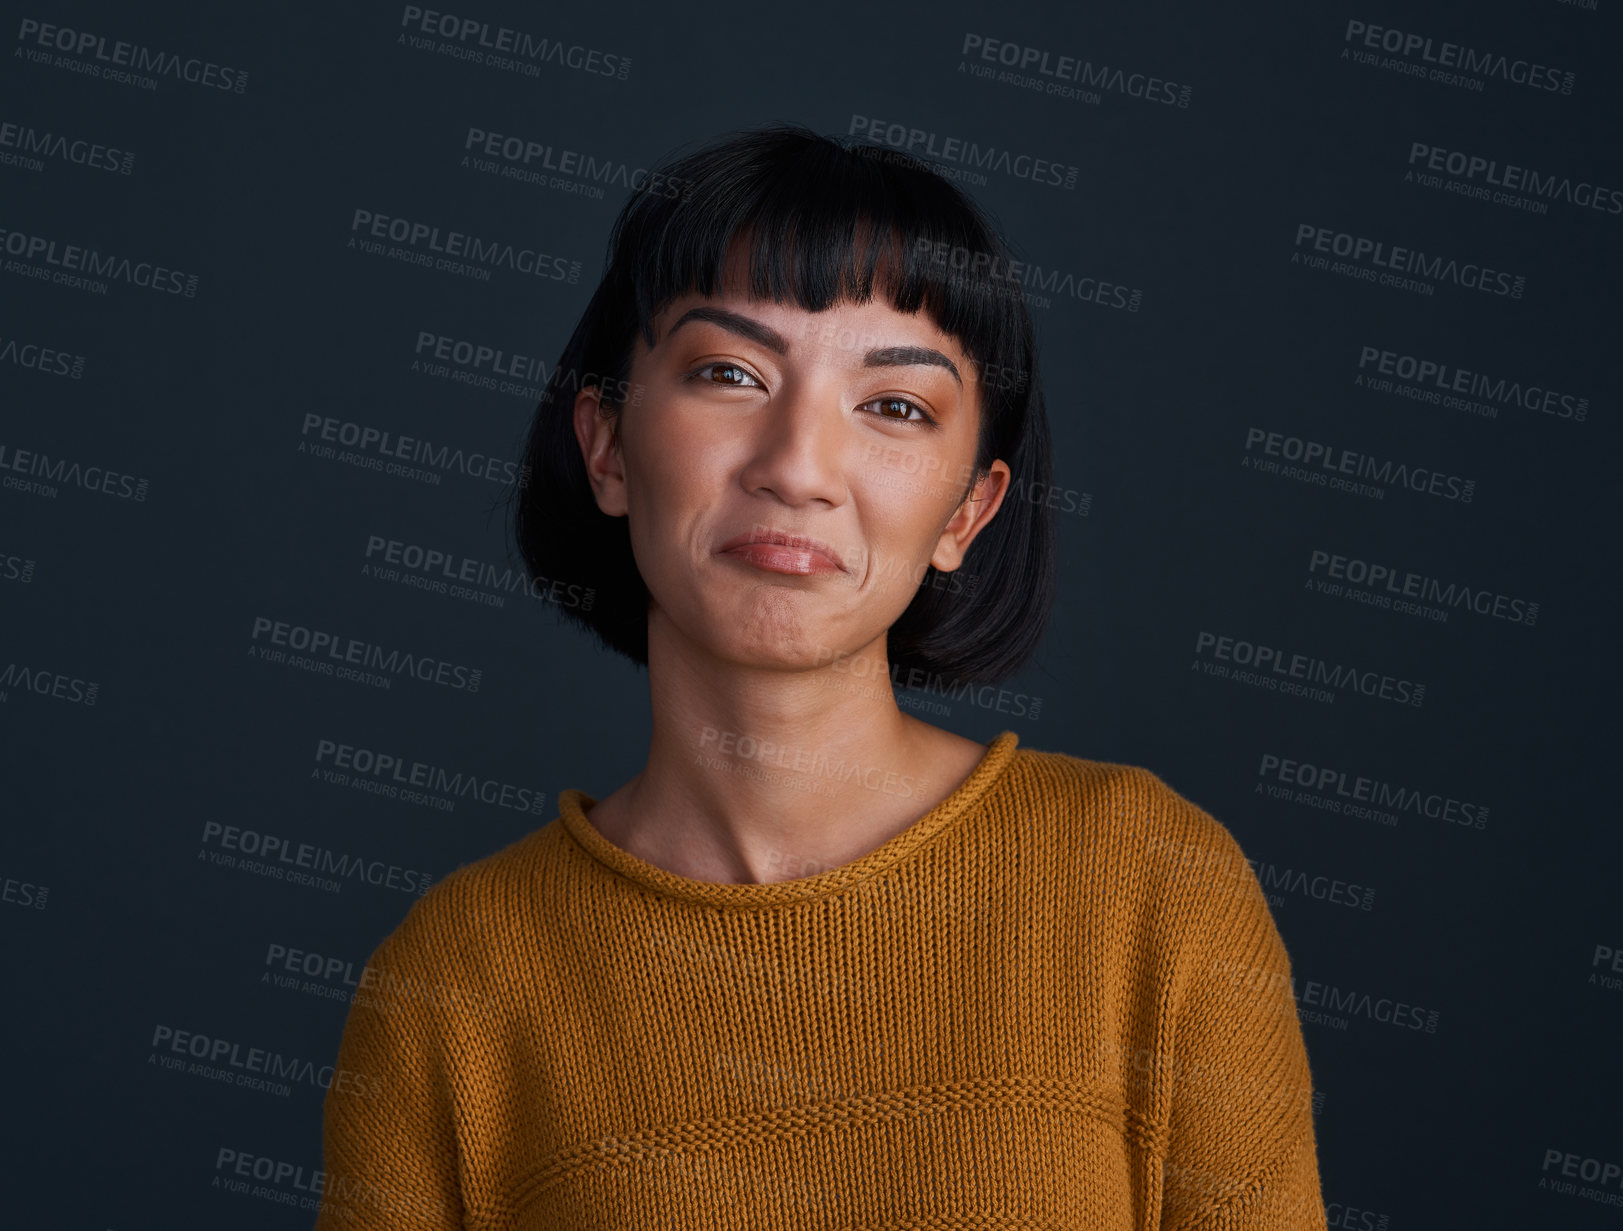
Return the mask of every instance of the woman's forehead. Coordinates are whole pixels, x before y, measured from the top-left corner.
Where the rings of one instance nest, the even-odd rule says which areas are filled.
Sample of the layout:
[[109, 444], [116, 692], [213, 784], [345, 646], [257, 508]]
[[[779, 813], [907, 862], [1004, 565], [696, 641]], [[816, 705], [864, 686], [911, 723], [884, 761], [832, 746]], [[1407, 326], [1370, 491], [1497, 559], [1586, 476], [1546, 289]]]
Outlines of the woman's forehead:
[[713, 295], [691, 292], [666, 303], [654, 317], [656, 344], [682, 319], [699, 308], [699, 319], [716, 320], [716, 313], [733, 314], [767, 326], [792, 343], [803, 342], [819, 346], [894, 343], [899, 339], [927, 339], [934, 345], [962, 351], [958, 341], [944, 331], [924, 308], [908, 314], [897, 309], [878, 285], [873, 296], [862, 302], [853, 297], [840, 298], [822, 310], [807, 310], [790, 296], [779, 300], [752, 294], [746, 284], [720, 287]]

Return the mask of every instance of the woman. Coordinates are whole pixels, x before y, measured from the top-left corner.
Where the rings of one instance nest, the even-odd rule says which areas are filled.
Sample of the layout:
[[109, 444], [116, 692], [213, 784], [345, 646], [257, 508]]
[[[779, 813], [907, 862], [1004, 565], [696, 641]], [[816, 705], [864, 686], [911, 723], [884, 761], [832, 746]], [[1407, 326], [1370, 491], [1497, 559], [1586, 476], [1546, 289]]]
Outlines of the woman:
[[920, 165], [778, 126], [728, 139], [671, 165], [630, 201], [614, 227], [609, 268], [552, 376], [531, 431], [514, 527], [531, 575], [593, 592], [570, 616], [648, 670], [653, 732], [645, 769], [605, 798], [563, 790], [556, 822], [444, 879], [379, 946], [349, 1017], [325, 1111], [326, 1201], [317, 1227], [752, 1228], [1323, 1228], [1306, 1060], [1283, 947], [1254, 876], [1227, 829], [1145, 770], [1021, 747], [1010, 729], [980, 745], [900, 712], [892, 680], [953, 689], [1006, 679], [1036, 648], [1054, 590], [1049, 448], [1031, 323], [1001, 240], [959, 191]]

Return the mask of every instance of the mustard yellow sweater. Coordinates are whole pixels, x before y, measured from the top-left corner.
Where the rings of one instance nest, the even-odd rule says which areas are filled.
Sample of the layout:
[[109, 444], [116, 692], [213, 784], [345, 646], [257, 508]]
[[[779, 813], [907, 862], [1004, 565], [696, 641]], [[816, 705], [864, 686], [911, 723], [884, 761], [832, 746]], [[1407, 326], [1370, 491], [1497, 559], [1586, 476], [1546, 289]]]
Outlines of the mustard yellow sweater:
[[560, 793], [558, 818], [495, 854], [460, 868], [427, 893], [376, 950], [350, 1011], [324, 1112], [325, 1186], [317, 1228], [544, 1228], [558, 1231], [1025, 1228], [1325, 1228], [1311, 1112], [1310, 1074], [1283, 947], [1255, 877], [1228, 829], [1146, 770], [1020, 747], [1008, 730], [992, 741], [972, 776], [909, 828], [856, 862], [803, 879], [763, 884], [706, 883], [666, 872], [609, 843], [585, 818], [595, 799], [576, 789]]

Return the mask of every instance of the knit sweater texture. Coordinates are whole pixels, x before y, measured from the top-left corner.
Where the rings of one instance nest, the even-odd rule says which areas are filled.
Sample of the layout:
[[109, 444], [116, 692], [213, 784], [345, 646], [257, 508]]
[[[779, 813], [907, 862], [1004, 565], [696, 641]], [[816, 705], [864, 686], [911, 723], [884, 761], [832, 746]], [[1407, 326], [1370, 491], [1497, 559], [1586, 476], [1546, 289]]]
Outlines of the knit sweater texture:
[[1285, 951], [1255, 875], [1228, 829], [1148, 770], [1031, 749], [1004, 730], [954, 792], [900, 833], [852, 863], [797, 880], [718, 884], [672, 874], [608, 842], [586, 817], [595, 800], [578, 789], [560, 793], [558, 818], [436, 884], [377, 948], [350, 1008], [324, 1110], [325, 1190], [316, 1228], [807, 1231], [1027, 1228], [1035, 1229], [1324, 1229], [1308, 1067]]

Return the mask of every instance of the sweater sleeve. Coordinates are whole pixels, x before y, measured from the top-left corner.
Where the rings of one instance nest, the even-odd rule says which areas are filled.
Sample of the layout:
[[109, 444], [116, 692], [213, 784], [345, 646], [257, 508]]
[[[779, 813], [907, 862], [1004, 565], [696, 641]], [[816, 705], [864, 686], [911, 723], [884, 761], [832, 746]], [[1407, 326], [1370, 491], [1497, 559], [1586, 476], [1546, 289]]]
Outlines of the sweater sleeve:
[[1203, 815], [1214, 850], [1192, 885], [1199, 924], [1187, 956], [1188, 970], [1175, 1010], [1167, 1073], [1172, 1095], [1163, 1183], [1162, 1231], [1324, 1231], [1326, 1220], [1319, 1180], [1313, 1120], [1311, 1074], [1292, 989], [1290, 960], [1254, 872], [1226, 827]]
[[464, 1224], [449, 1074], [432, 1010], [433, 996], [422, 994], [430, 985], [395, 962], [390, 939], [377, 947], [346, 1020], [333, 1076], [324, 1102], [323, 1137], [325, 1181], [315, 1231], [364, 1228], [370, 1231], [460, 1231]]

